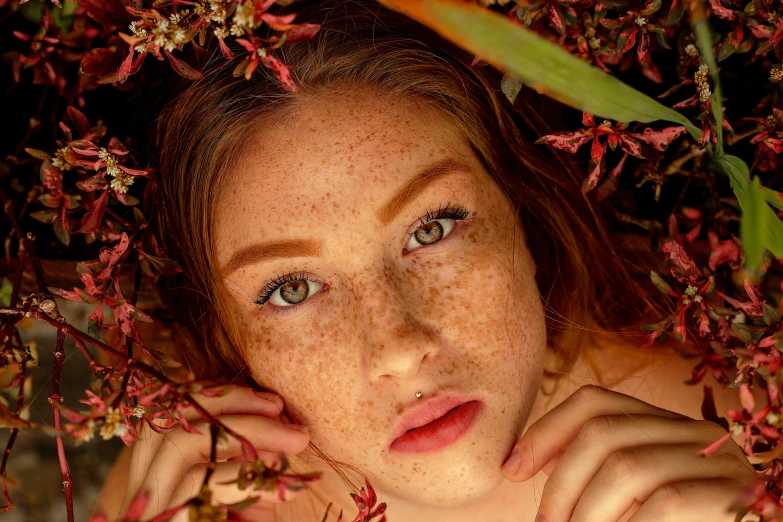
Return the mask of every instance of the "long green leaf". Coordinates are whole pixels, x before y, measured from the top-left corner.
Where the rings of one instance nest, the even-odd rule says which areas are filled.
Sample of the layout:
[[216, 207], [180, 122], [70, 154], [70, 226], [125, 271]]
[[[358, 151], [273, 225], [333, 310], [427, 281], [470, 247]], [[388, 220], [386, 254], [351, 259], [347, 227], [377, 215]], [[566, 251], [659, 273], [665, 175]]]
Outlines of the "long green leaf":
[[476, 4], [459, 0], [379, 0], [384, 5], [409, 16], [530, 86], [568, 105], [599, 117], [624, 122], [648, 122], [664, 120], [684, 125], [696, 140], [702, 133], [688, 118], [629, 86], [613, 76], [572, 55], [561, 47], [501, 15]]
[[740, 231], [743, 249], [746, 255], [746, 265], [748, 269], [757, 270], [766, 249], [770, 250], [775, 257], [779, 258], [783, 257], [783, 224], [772, 209], [768, 206], [758, 177], [754, 176], [753, 181], [746, 188], [739, 199], [743, 214], [740, 226]]
[[742, 247], [746, 255], [746, 267], [750, 269], [755, 270], [760, 263], [765, 249], [763, 245], [764, 228], [763, 219], [764, 221], [763, 208], [766, 204], [761, 195], [759, 180], [758, 177], [754, 177], [753, 181], [747, 188], [739, 199], [740, 205], [742, 209], [742, 219], [740, 225], [740, 232], [742, 243]]

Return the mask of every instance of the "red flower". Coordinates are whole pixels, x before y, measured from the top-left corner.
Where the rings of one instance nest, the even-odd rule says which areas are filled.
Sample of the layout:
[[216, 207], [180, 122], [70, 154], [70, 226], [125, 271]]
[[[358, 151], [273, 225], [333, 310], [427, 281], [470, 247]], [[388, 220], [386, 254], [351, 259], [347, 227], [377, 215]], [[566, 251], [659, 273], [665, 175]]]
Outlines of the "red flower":
[[[365, 477], [367, 491], [362, 487], [359, 494], [350, 494], [356, 505], [359, 510], [359, 512], [352, 522], [375, 522], [374, 518], [381, 517], [377, 522], [385, 522], [387, 518], [383, 514], [386, 509], [387, 505], [384, 501], [376, 507], [377, 498], [374, 489]], [[340, 516], [336, 522], [340, 522], [343, 516]]]
[[[620, 122], [612, 123], [609, 119], [596, 126], [593, 115], [585, 112], [581, 121], [587, 128], [574, 132], [560, 132], [539, 138], [535, 143], [544, 143], [569, 152], [574, 153], [585, 143], [592, 141], [589, 175], [584, 181], [583, 190], [587, 192], [595, 187], [605, 172], [604, 157], [607, 147], [615, 150], [619, 144], [622, 150], [635, 157], [643, 159], [641, 141], [660, 151], [665, 150], [672, 141], [686, 132], [683, 126], [668, 127], [658, 131], [646, 127], [642, 134], [632, 133], [626, 130], [626, 126]], [[603, 136], [605, 140], [598, 140]]]

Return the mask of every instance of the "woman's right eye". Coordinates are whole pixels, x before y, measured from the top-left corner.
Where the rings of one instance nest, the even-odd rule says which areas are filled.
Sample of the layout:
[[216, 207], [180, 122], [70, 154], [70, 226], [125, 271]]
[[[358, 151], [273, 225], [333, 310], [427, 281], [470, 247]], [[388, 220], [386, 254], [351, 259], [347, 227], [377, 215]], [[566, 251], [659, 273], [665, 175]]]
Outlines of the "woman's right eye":
[[267, 303], [271, 303], [273, 313], [287, 313], [309, 297], [312, 293], [310, 285], [314, 285], [316, 288], [315, 293], [321, 291], [326, 284], [320, 281], [308, 278], [301, 274], [288, 274], [280, 280], [273, 280], [254, 303], [262, 306]]
[[[282, 277], [273, 279], [265, 288], [257, 299], [252, 302], [262, 308], [266, 303], [270, 303], [273, 313], [286, 313], [290, 312], [311, 295], [329, 289], [329, 285], [321, 281], [306, 277], [304, 273], [300, 272], [296, 274], [290, 273]], [[426, 221], [420, 219], [421, 225], [413, 232], [407, 234], [410, 238], [405, 248], [406, 252], [415, 250], [422, 246], [444, 242], [449, 240], [457, 221], [472, 219], [467, 217], [470, 213], [469, 209], [464, 209], [460, 204], [450, 209], [448, 203], [445, 209], [441, 208], [436, 212], [430, 208], [427, 212]], [[311, 292], [310, 284], [316, 285], [315, 293]], [[440, 221], [449, 222], [445, 226], [440, 224]]]

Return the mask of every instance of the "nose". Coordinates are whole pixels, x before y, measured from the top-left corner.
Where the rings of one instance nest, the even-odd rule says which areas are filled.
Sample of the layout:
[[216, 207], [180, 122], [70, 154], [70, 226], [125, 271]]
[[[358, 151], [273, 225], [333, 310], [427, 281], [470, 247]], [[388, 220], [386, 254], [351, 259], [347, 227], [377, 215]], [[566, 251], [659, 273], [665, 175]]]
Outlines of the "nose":
[[438, 314], [426, 314], [427, 309], [426, 298], [416, 289], [414, 281], [404, 279], [399, 268], [387, 268], [375, 278], [364, 278], [361, 285], [353, 286], [360, 291], [356, 296], [358, 331], [362, 331], [364, 340], [362, 363], [371, 382], [379, 382], [385, 379], [413, 377], [418, 373], [423, 362], [435, 356], [438, 352], [438, 343], [434, 328], [427, 322], [429, 317], [437, 320]]

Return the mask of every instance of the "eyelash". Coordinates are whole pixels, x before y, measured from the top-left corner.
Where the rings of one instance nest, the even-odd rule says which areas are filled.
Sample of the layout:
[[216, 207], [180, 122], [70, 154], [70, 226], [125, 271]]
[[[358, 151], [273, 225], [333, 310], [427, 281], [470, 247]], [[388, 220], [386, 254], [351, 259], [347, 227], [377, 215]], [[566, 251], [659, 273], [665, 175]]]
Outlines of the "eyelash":
[[[273, 278], [262, 290], [258, 298], [252, 302], [259, 305], [259, 309], [269, 300], [274, 292], [287, 283], [291, 282], [304, 280], [321, 284], [325, 284], [323, 280], [305, 277], [305, 272], [294, 272]], [[466, 218], [472, 211], [459, 205], [455, 207], [450, 208], [448, 203], [445, 208], [439, 208], [436, 212], [431, 208], [428, 209], [424, 220], [419, 218], [422, 227], [430, 222], [441, 219], [452, 219], [456, 221], [465, 221], [474, 218]], [[271, 310], [276, 314], [281, 314], [290, 313], [293, 309], [298, 308], [299, 304], [283, 307], [276, 306]], [[412, 232], [405, 233], [408, 237], [412, 237], [416, 233], [416, 229]], [[452, 234], [451, 232], [447, 238], [433, 244], [445, 242]]]

